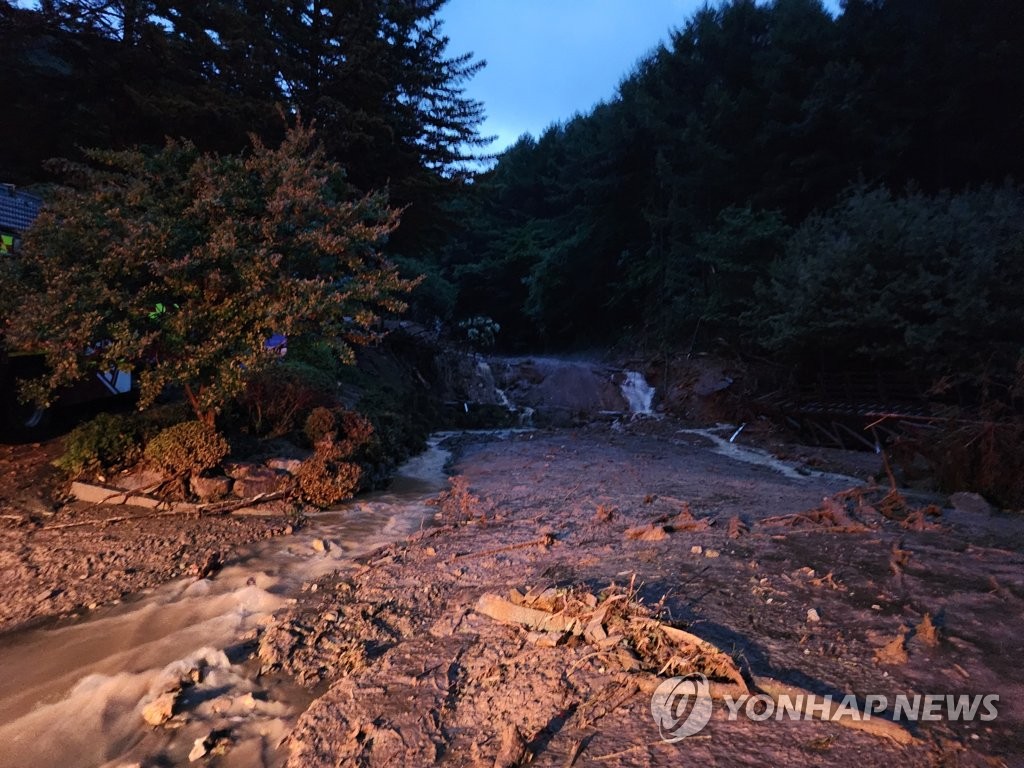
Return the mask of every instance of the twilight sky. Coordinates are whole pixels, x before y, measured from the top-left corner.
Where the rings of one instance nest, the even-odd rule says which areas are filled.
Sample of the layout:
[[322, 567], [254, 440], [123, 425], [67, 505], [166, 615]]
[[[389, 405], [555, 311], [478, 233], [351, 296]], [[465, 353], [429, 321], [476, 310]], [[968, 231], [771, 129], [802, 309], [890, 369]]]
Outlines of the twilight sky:
[[[450, 37], [449, 53], [455, 55], [472, 51], [477, 59], [487, 59], [488, 65], [467, 84], [468, 95], [484, 102], [488, 118], [480, 133], [499, 136], [488, 151], [500, 152], [527, 131], [537, 137], [549, 124], [586, 112], [599, 101], [612, 97], [619, 82], [627, 75], [637, 61], [667, 37], [670, 29], [682, 26], [693, 13], [705, 4], [703, 0], [450, 0], [440, 13], [445, 22], [443, 33]], [[839, 0], [826, 0], [825, 5], [836, 13]]]

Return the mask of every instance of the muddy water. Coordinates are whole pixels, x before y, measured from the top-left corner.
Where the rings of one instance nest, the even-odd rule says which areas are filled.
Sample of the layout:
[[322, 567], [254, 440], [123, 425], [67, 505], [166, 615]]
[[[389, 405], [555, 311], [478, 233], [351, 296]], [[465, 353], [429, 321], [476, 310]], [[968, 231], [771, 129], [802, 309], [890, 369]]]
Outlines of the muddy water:
[[[96, 611], [85, 621], [14, 634], [0, 643], [0, 766], [15, 768], [34, 766], [154, 766], [187, 764], [195, 742], [214, 732], [229, 731], [234, 744], [217, 765], [250, 767], [282, 765], [285, 755], [277, 747], [308, 702], [308, 694], [283, 681], [260, 678], [242, 650], [252, 631], [289, 603], [307, 582], [333, 570], [352, 566], [354, 557], [429, 525], [435, 511], [424, 503], [444, 485], [443, 465], [449, 455], [440, 445], [443, 435], [432, 438], [430, 448], [401, 469], [388, 492], [370, 495], [337, 510], [317, 514], [302, 532], [251, 548], [211, 579], [178, 581], [150, 591], [120, 605]], [[172, 728], [152, 728], [143, 721], [142, 708], [194, 669], [200, 682], [183, 690], [186, 718], [175, 718]]]

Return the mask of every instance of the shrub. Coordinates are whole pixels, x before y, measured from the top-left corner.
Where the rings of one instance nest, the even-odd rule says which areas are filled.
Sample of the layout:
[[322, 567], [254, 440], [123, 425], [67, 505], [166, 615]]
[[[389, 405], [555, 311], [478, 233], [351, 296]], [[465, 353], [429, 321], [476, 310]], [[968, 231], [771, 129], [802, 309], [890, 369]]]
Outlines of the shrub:
[[315, 408], [334, 405], [336, 386], [334, 378], [329, 374], [311, 365], [302, 362], [286, 361], [258, 374], [248, 383], [245, 391], [239, 402], [249, 427], [254, 434], [279, 437], [297, 429], [307, 415]]
[[414, 288], [378, 250], [398, 224], [399, 210], [389, 208], [383, 195], [358, 193], [343, 182], [343, 172], [316, 143], [312, 128], [299, 124], [287, 130], [280, 146], [272, 150], [255, 139], [249, 152], [235, 156], [203, 154], [191, 143], [171, 141], [157, 152], [84, 150], [90, 164], [55, 163], [70, 183], [57, 189], [26, 237], [18, 259], [0, 259], [0, 313], [6, 317], [4, 334], [11, 346], [38, 350], [46, 356], [50, 373], [28, 385], [27, 395], [47, 404], [58, 389], [93, 371], [132, 366], [139, 380], [141, 406], [149, 406], [169, 386], [181, 387], [197, 418], [208, 424], [242, 391], [249, 378], [276, 363], [264, 344], [269, 330], [290, 338], [316, 332], [337, 340], [338, 351], [351, 360], [354, 347], [376, 340], [379, 313], [403, 311], [402, 297]]
[[304, 501], [319, 507], [326, 507], [352, 497], [357, 489], [361, 476], [361, 470], [359, 466], [341, 459], [337, 450], [322, 444], [320, 448], [302, 464], [297, 473], [297, 479], [300, 496]]
[[313, 409], [307, 417], [303, 429], [305, 436], [314, 447], [327, 439], [332, 439], [337, 435], [338, 421], [333, 411], [328, 408], [320, 406]]
[[146, 459], [173, 475], [196, 474], [217, 466], [229, 452], [228, 443], [216, 430], [199, 421], [187, 421], [162, 430], [146, 445], [144, 453]]
[[290, 363], [304, 363], [334, 377], [339, 377], [347, 367], [343, 351], [325, 339], [307, 335], [288, 340], [286, 360]]
[[103, 470], [123, 467], [138, 459], [141, 449], [138, 422], [130, 416], [102, 413], [91, 420], [79, 425], [69, 433], [64, 442], [64, 452], [53, 464], [72, 475], [77, 475], [87, 470]]

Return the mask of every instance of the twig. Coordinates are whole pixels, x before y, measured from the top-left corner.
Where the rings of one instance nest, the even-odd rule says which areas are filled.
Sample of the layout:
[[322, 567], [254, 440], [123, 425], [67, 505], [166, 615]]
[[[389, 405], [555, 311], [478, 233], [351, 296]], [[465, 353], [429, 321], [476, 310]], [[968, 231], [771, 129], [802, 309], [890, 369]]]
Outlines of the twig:
[[128, 521], [149, 519], [161, 517], [196, 514], [196, 508], [191, 508], [187, 510], [167, 510], [155, 513], [140, 515], [130, 515], [99, 519], [94, 519], [44, 526], [38, 530], [45, 531], [59, 530], [92, 525], [103, 525]]
[[509, 545], [476, 552], [471, 552], [456, 554], [455, 559], [474, 557], [481, 557], [521, 549], [537, 546], [550, 546], [555, 540], [552, 535], [548, 534], [544, 536], [534, 540]]
[[633, 753], [638, 750], [647, 748], [647, 745], [635, 745], [620, 751], [601, 756], [597, 756], [590, 759], [594, 762], [604, 762], [619, 758]]
[[562, 501], [564, 503], [579, 489], [582, 484], [582, 480], [578, 481], [563, 498]]
[[567, 756], [564, 766], [564, 768], [571, 768], [576, 762], [584, 747], [584, 740], [578, 739], [573, 741]]
[[247, 499], [243, 499], [236, 502], [220, 502], [198, 506], [191, 506], [186, 509], [171, 509], [143, 515], [129, 515], [99, 519], [94, 519], [44, 526], [38, 530], [46, 531], [66, 529], [94, 525], [102, 525], [137, 520], [141, 520], [183, 515], [224, 514], [243, 507], [284, 498], [284, 491], [272, 494], [263, 494]]
[[889, 459], [886, 451], [882, 450], [881, 454], [883, 461], [883, 466], [889, 481], [891, 490], [896, 492], [897, 488], [897, 485], [895, 477], [890, 465]]

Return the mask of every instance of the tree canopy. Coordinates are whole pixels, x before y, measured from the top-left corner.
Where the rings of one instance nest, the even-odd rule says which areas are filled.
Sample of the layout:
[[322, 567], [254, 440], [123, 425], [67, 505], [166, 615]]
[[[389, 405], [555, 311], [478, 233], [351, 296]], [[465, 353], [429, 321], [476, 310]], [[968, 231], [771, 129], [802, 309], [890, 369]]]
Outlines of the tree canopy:
[[14, 347], [44, 351], [51, 371], [46, 379], [35, 383], [32, 395], [44, 402], [59, 387], [95, 370], [128, 369], [139, 375], [142, 407], [149, 404], [170, 384], [182, 387], [198, 417], [210, 425], [223, 405], [240, 392], [247, 380], [273, 362], [277, 353], [265, 343], [273, 336], [313, 333], [334, 344], [338, 356], [351, 355], [351, 346], [373, 338], [380, 312], [404, 309], [402, 298], [416, 283], [401, 278], [379, 250], [400, 219], [382, 195], [357, 192], [346, 182], [339, 166], [327, 159], [309, 127], [300, 124], [288, 130], [279, 147], [270, 149], [255, 138], [251, 150], [238, 156], [203, 153], [189, 142], [169, 141], [160, 152], [88, 150], [89, 164], [60, 163], [67, 185], [59, 189], [25, 238], [19, 258], [0, 261], [0, 315], [9, 318], [5, 336]]
[[624, 339], [673, 348], [708, 350], [720, 343], [808, 367], [921, 366], [936, 374], [966, 366], [977, 373], [993, 358], [1008, 372], [1024, 347], [1024, 334], [1007, 292], [1024, 292], [1024, 277], [1018, 269], [1020, 188], [1006, 180], [1024, 178], [1024, 115], [1017, 94], [1024, 92], [1024, 5], [1008, 0], [979, 4], [963, 0], [846, 0], [839, 15], [832, 16], [818, 0], [731, 0], [699, 10], [627, 75], [609, 101], [509, 148], [462, 205], [464, 228], [445, 251], [439, 273], [455, 283], [458, 316], [491, 315], [503, 328], [500, 342], [511, 348], [597, 346]]
[[266, 0], [216, 0], [200, 3], [171, 0], [41, 0], [28, 10], [0, 0], [0, 71], [0, 98], [6, 117], [0, 124], [0, 179], [20, 184], [41, 181], [43, 160], [56, 156], [78, 158], [78, 146], [125, 150], [138, 145], [162, 146], [165, 137], [185, 138], [201, 150], [236, 153], [246, 148], [250, 132], [273, 144], [282, 138], [278, 107], [317, 125], [328, 157], [345, 167], [350, 182], [361, 190], [387, 190], [394, 206], [407, 208], [402, 230], [392, 241], [392, 249], [410, 252], [438, 240], [443, 204], [463, 184], [468, 160], [487, 142], [478, 135], [483, 105], [463, 95], [464, 83], [483, 65], [468, 54], [449, 54], [438, 13], [446, 0], [320, 0], [308, 3], [283, 3]]

